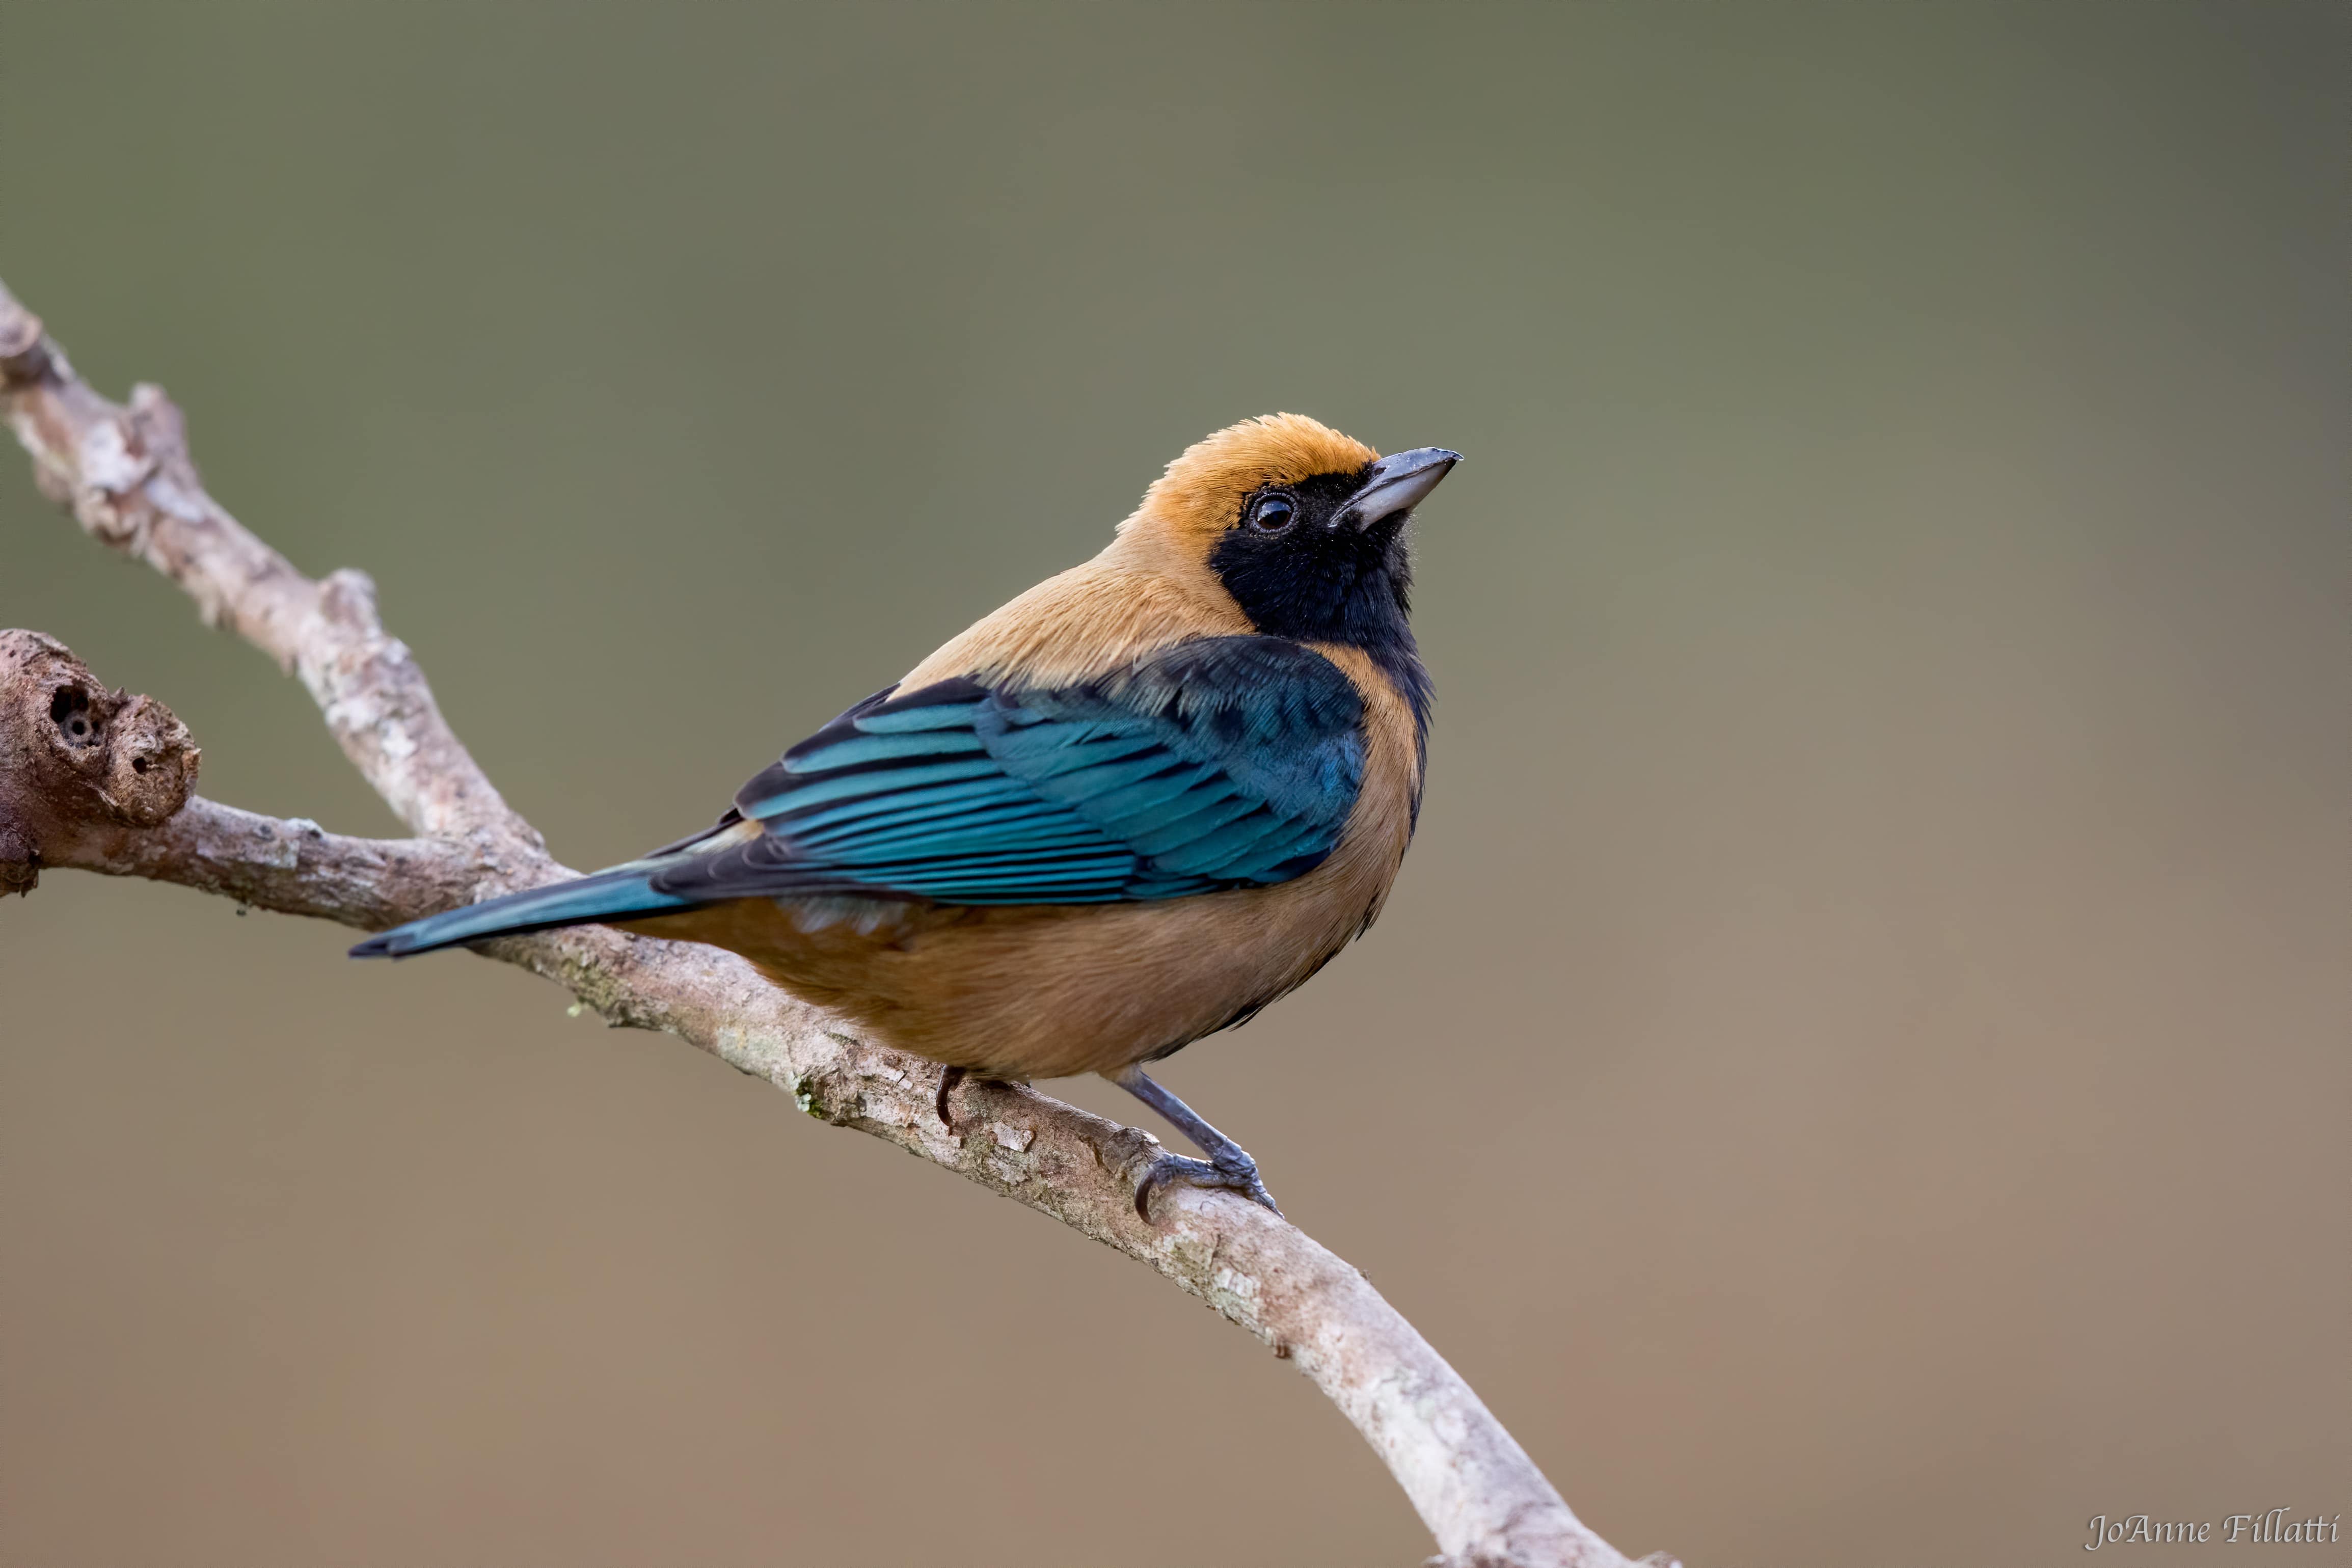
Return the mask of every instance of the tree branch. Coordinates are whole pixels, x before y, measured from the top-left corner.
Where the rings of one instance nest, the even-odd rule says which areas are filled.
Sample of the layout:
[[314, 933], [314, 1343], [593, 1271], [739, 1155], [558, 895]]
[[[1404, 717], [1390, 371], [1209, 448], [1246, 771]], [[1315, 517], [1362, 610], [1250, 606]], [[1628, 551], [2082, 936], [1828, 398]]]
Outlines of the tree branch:
[[[162, 704], [106, 691], [63, 647], [33, 633], [0, 633], [0, 890], [29, 890], [45, 865], [175, 882], [254, 905], [373, 930], [570, 874], [502, 799], [447, 725], [409, 650], [379, 625], [372, 583], [350, 570], [313, 582], [241, 525], [203, 489], [176, 407], [145, 384], [118, 406], [83, 384], [40, 323], [0, 285], [0, 405], [33, 460], [37, 483], [100, 542], [146, 561], [189, 593], [207, 624], [226, 624], [302, 679], [352, 763], [420, 838], [369, 841], [250, 814], [190, 795], [199, 752]], [[1160, 1196], [1155, 1225], [1136, 1215], [1131, 1184], [1160, 1147], [1153, 1138], [1015, 1085], [968, 1079], [955, 1091], [956, 1131], [935, 1115], [938, 1066], [858, 1037], [850, 1025], [792, 998], [725, 951], [585, 927], [488, 942], [488, 953], [559, 983], [611, 1023], [668, 1032], [785, 1089], [809, 1115], [876, 1136], [1042, 1212], [1150, 1266], [1293, 1362], [1332, 1399], [1381, 1456], [1454, 1568], [1623, 1568], [1627, 1559], [1583, 1525], [1463, 1380], [1355, 1269], [1285, 1221], [1233, 1194], [1184, 1187]]]

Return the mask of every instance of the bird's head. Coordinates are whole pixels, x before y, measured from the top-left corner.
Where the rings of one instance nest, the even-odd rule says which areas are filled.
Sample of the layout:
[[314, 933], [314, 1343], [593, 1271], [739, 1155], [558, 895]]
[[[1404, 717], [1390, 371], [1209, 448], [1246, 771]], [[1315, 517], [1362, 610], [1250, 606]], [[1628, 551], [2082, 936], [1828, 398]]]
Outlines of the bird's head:
[[1149, 489], [1139, 510], [1121, 528], [1121, 543], [1159, 557], [1170, 570], [1209, 574], [1261, 633], [1305, 641], [1338, 642], [1378, 651], [1410, 639], [1405, 626], [1411, 573], [1404, 528], [1413, 507], [1442, 481], [1460, 455], [1442, 448], [1423, 447], [1382, 458], [1370, 447], [1307, 416], [1281, 414], [1247, 420], [1217, 432], [1186, 450]]

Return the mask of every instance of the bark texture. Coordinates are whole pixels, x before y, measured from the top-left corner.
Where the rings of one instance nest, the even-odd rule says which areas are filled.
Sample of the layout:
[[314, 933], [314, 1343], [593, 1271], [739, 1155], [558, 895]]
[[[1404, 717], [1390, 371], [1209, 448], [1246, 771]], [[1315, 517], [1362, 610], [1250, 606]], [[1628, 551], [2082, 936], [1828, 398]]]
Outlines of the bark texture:
[[31, 893], [45, 858], [61, 858], [81, 837], [96, 833], [125, 834], [155, 827], [173, 817], [188, 801], [201, 757], [185, 727], [159, 701], [108, 689], [63, 646], [36, 632], [0, 630], [0, 892]]
[[[206, 623], [229, 626], [304, 682], [345, 754], [418, 837], [379, 841], [330, 834], [312, 822], [263, 817], [192, 795], [200, 752], [161, 702], [109, 690], [61, 646], [34, 632], [0, 632], [0, 889], [29, 892], [43, 868], [68, 868], [176, 882], [263, 908], [373, 930], [571, 874], [501, 798], [445, 721], [410, 651], [379, 625], [372, 584], [355, 571], [309, 580], [211, 500], [195, 472], [179, 413], [156, 386], [140, 385], [121, 406], [89, 389], [31, 314], [0, 286], [0, 406], [33, 460], [37, 482], [100, 542], [144, 560], [188, 592]], [[730, 952], [586, 927], [486, 943], [488, 954], [557, 982], [610, 1023], [667, 1032], [777, 1086], [813, 1118], [866, 1132], [1045, 1213], [1154, 1268], [1290, 1361], [1331, 1398], [1387, 1463], [1453, 1568], [1622, 1568], [1628, 1560], [1585, 1526], [1464, 1381], [1355, 1268], [1280, 1218], [1233, 1194], [1181, 1188], [1158, 1197], [1151, 1224], [1135, 1214], [1132, 1184], [1159, 1150], [1156, 1139], [1019, 1086], [968, 1079], [953, 1090], [953, 1131], [934, 1111], [941, 1068], [859, 1037], [851, 1026], [777, 990]]]

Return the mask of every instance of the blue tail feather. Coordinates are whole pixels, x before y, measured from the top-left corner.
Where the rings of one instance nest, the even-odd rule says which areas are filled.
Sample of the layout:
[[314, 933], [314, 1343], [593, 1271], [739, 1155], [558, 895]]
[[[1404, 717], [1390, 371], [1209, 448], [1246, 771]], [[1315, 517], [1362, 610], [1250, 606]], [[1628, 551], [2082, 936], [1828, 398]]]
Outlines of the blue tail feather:
[[358, 943], [349, 951], [352, 957], [402, 957], [482, 940], [575, 924], [656, 913], [685, 907], [694, 901], [653, 890], [654, 869], [642, 862], [572, 880], [509, 895], [403, 925]]

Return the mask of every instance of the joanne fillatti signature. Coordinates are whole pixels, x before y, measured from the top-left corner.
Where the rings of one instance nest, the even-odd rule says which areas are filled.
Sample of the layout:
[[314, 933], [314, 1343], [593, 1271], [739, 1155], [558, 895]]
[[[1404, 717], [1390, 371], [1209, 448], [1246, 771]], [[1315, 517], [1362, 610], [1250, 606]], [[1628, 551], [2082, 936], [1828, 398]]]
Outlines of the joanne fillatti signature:
[[2219, 1521], [2161, 1520], [2146, 1513], [2121, 1516], [2094, 1515], [2086, 1523], [2091, 1536], [2083, 1550], [2093, 1551], [2116, 1544], [2197, 1542], [2315, 1544], [2337, 1542], [2341, 1515], [2294, 1518], [2292, 1510], [2281, 1508], [2261, 1514], [2231, 1514]]

